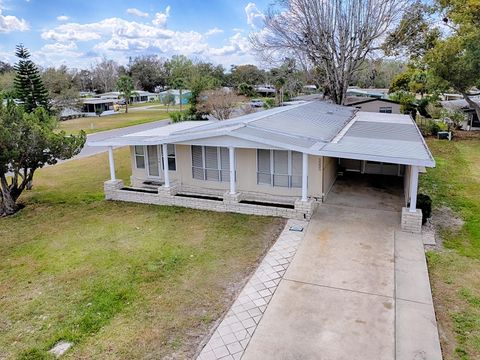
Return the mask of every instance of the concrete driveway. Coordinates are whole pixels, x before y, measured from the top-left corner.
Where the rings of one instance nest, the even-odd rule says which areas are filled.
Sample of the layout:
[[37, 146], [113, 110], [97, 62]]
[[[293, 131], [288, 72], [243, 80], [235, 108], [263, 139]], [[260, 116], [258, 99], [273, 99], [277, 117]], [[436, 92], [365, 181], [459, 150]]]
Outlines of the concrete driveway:
[[[327, 202], [319, 207], [311, 221], [304, 239], [273, 297], [248, 346], [242, 359], [297, 359], [348, 360], [399, 359], [404, 360], [441, 359], [441, 355], [421, 237], [399, 231], [400, 212], [389, 210], [402, 203], [400, 195], [392, 196], [376, 192], [372, 195], [380, 198], [380, 203], [371, 198], [370, 190], [357, 193], [356, 201], [348, 205], [348, 192], [343, 192], [337, 187]], [[406, 298], [398, 299], [397, 293], [403, 294]], [[375, 205], [364, 208], [365, 204]], [[367, 196], [366, 202], [360, 200]]]

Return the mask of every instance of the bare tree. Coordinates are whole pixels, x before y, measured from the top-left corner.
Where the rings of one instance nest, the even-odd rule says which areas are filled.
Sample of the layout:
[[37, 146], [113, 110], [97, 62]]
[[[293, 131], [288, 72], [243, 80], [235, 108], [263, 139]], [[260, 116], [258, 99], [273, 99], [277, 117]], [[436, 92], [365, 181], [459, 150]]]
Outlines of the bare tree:
[[325, 75], [332, 100], [338, 104], [343, 104], [348, 87], [353, 75], [359, 70], [365, 58], [380, 49], [381, 41], [393, 25], [401, 18], [402, 12], [409, 0], [277, 0], [275, 5], [270, 8], [265, 19], [265, 28], [252, 36], [252, 43], [257, 52], [265, 58], [285, 57], [285, 55], [295, 54], [306, 57], [313, 67], [320, 69]]
[[224, 120], [229, 119], [232, 115], [235, 109], [241, 102], [245, 101], [245, 98], [236, 94], [232, 90], [226, 89], [216, 89], [214, 90], [207, 90], [202, 92], [199, 97], [199, 101], [197, 107], [199, 111], [204, 113], [208, 113], [212, 115], [219, 120]]
[[114, 90], [119, 76], [119, 66], [115, 61], [104, 58], [101, 62], [97, 63], [92, 69], [93, 76], [96, 89], [98, 91], [106, 92]]

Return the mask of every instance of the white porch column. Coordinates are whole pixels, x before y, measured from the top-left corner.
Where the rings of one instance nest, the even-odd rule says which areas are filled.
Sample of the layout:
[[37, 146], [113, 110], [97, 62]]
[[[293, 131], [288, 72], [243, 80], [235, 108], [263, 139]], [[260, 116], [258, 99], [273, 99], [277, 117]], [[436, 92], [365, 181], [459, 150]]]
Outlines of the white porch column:
[[308, 187], [308, 154], [303, 152], [302, 157], [302, 201], [307, 201]]
[[169, 188], [170, 186], [169, 175], [168, 156], [168, 151], [167, 144], [163, 144], [162, 147], [163, 157], [162, 155], [163, 160], [164, 186], [165, 188]]
[[418, 185], [418, 177], [419, 171], [417, 166], [411, 166], [410, 177], [410, 204], [409, 211], [412, 212], [416, 212], [417, 199]]
[[233, 195], [236, 193], [236, 189], [235, 172], [236, 165], [235, 162], [235, 148], [233, 147], [229, 147], [229, 155], [230, 175], [230, 194]]
[[115, 166], [113, 152], [113, 148], [114, 147], [110, 146], [108, 148], [108, 152], [110, 171], [111, 181], [115, 181], [116, 180], [115, 171]]

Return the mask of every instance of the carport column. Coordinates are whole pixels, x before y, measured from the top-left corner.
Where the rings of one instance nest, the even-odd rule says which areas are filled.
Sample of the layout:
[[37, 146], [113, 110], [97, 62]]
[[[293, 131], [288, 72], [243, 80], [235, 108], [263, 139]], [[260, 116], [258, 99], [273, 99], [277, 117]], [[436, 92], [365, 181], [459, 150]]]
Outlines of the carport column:
[[307, 186], [308, 188], [308, 154], [303, 152], [302, 161], [302, 201], [308, 201], [307, 197], [308, 191]]
[[115, 181], [116, 180], [115, 171], [115, 166], [113, 152], [113, 148], [114, 147], [110, 146], [108, 148], [108, 152], [110, 171], [111, 181]]
[[417, 166], [411, 166], [410, 177], [410, 204], [409, 211], [413, 213], [417, 212], [416, 211], [417, 200], [418, 182], [418, 178], [419, 170]]
[[235, 161], [235, 148], [233, 147], [229, 147], [229, 155], [230, 175], [230, 194], [233, 195], [236, 193], [235, 171], [236, 166]]
[[170, 187], [169, 174], [168, 155], [168, 145], [166, 144], [162, 144], [162, 148], [163, 156], [162, 155], [163, 160], [164, 186], [165, 188], [169, 188]]

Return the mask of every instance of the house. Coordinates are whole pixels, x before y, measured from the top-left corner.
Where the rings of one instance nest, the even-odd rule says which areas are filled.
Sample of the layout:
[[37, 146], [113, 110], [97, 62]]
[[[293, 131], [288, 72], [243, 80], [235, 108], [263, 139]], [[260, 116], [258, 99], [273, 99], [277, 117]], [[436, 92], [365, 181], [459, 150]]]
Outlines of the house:
[[[137, 103], [142, 103], [154, 101], [159, 101], [159, 94], [141, 90], [135, 90], [133, 94], [130, 98], [130, 104]], [[115, 100], [116, 103], [123, 98], [121, 92], [115, 91], [99, 94], [98, 97], [102, 99], [108, 99]]]
[[184, 105], [188, 104], [188, 102], [191, 96], [191, 91], [186, 89], [182, 90], [182, 96], [180, 101], [180, 90], [176, 89], [170, 89], [159, 93], [159, 100], [162, 102], [165, 97], [171, 93], [174, 97], [174, 101], [175, 105], [179, 105], [181, 100], [182, 105]]
[[[480, 128], [480, 120], [474, 108], [469, 105], [465, 99], [458, 99], [456, 100], [441, 101], [442, 106], [447, 109], [453, 110], [457, 110], [465, 112], [469, 118], [468, 124], [466, 124], [465, 129], [469, 126], [473, 128]], [[472, 100], [480, 105], [480, 97], [473, 97]]]
[[345, 105], [354, 107], [360, 111], [373, 112], [385, 113], [402, 114], [401, 107], [400, 103], [392, 100], [386, 99], [373, 98], [369, 98], [354, 96], [356, 97], [347, 97]]
[[102, 116], [115, 114], [114, 105], [114, 101], [115, 100], [111, 99], [88, 98], [82, 99], [83, 107], [82, 112], [87, 116], [98, 116], [98, 115]]
[[389, 89], [363, 89], [355, 87], [349, 87], [346, 93], [347, 97], [352, 96], [362, 97], [373, 98], [386, 98], [388, 94]]
[[[104, 186], [107, 199], [157, 204], [183, 206], [201, 209], [309, 219], [317, 206], [327, 198], [339, 172], [353, 171], [363, 174], [385, 175], [404, 179], [405, 206], [402, 211], [403, 228], [413, 231], [420, 231], [422, 214], [416, 207], [418, 175], [426, 167], [433, 167], [435, 163], [416, 125], [409, 115], [371, 113], [318, 101], [311, 101], [267, 110], [223, 121], [189, 121], [95, 142], [89, 142], [89, 146], [107, 146], [109, 150], [110, 172], [111, 178]], [[113, 150], [116, 146], [130, 146], [132, 167], [131, 186], [125, 186], [123, 181], [116, 179]]]

